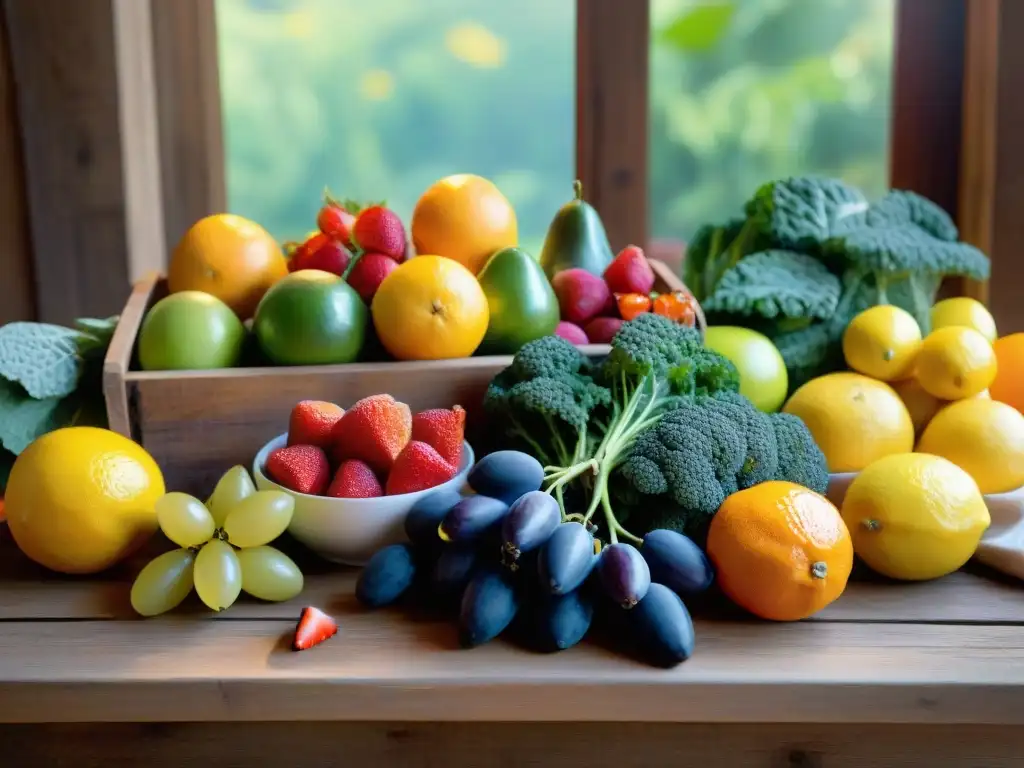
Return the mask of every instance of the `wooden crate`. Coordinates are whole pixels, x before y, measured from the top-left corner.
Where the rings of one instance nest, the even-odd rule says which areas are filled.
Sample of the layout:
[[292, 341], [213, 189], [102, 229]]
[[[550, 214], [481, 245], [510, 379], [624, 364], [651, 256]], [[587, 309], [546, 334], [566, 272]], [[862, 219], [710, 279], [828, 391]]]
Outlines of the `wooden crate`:
[[[247, 466], [261, 446], [286, 429], [289, 410], [301, 399], [323, 399], [346, 406], [363, 397], [386, 391], [415, 410], [460, 404], [467, 409], [469, 430], [483, 421], [477, 417], [485, 388], [492, 377], [511, 362], [511, 356], [488, 356], [436, 361], [361, 363], [344, 365], [242, 368], [205, 371], [137, 371], [134, 354], [138, 332], [146, 311], [167, 292], [164, 279], [155, 274], [137, 283], [124, 309], [105, 360], [103, 385], [110, 428], [139, 442], [153, 455], [164, 471], [167, 487], [199, 494], [206, 493], [227, 467], [240, 463]], [[652, 261], [658, 280], [656, 289], [662, 291], [683, 289], [680, 279], [663, 263]], [[590, 345], [582, 349], [589, 355], [606, 353], [607, 345]]]

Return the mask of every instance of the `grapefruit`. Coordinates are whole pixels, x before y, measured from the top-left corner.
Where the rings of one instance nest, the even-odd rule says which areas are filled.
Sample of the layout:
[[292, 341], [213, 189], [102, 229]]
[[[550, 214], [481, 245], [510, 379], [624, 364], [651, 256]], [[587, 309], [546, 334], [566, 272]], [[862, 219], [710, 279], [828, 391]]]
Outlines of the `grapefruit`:
[[416, 257], [402, 264], [385, 278], [374, 297], [371, 309], [378, 339], [392, 356], [400, 360], [419, 360], [470, 357], [482, 342], [488, 326], [489, 310], [487, 297], [473, 273], [459, 262], [438, 255], [425, 255]]
[[411, 235], [417, 253], [441, 255], [459, 262], [474, 274], [479, 272], [492, 254], [501, 249], [516, 246], [518, 242], [517, 218], [511, 204], [491, 181], [476, 175], [460, 174], [441, 179], [425, 191], [415, 206], [411, 221]]
[[251, 317], [262, 297], [271, 286], [288, 273], [287, 263], [279, 245], [267, 231], [254, 222], [234, 214], [214, 214], [199, 220], [185, 234], [172, 253], [168, 270], [168, 288], [171, 293], [193, 290], [209, 293], [223, 301], [243, 320]]

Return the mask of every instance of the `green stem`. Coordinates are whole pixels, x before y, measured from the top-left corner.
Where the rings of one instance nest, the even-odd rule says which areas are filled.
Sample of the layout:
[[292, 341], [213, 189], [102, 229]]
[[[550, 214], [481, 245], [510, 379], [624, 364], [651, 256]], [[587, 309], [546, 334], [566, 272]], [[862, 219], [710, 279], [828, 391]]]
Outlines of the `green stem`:
[[559, 506], [561, 517], [564, 522], [568, 519], [565, 511], [563, 492], [563, 486], [558, 486], [555, 490], [555, 498]]

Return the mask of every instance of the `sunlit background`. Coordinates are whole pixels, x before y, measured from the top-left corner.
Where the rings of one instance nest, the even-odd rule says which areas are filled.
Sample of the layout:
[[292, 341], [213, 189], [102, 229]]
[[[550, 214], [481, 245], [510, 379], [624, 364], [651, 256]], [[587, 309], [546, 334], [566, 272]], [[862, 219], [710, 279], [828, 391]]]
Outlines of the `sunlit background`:
[[[492, 178], [517, 207], [524, 245], [536, 252], [555, 209], [570, 197], [574, 174], [575, 0], [217, 0], [230, 210], [260, 221], [282, 240], [300, 237], [313, 227], [316, 208], [325, 186], [341, 199], [385, 200], [407, 220], [418, 195], [436, 178], [460, 171]], [[702, 222], [731, 216], [759, 183], [779, 176], [815, 172], [844, 177], [874, 196], [887, 185], [894, 0], [652, 0], [650, 182], [651, 236], [686, 240]]]

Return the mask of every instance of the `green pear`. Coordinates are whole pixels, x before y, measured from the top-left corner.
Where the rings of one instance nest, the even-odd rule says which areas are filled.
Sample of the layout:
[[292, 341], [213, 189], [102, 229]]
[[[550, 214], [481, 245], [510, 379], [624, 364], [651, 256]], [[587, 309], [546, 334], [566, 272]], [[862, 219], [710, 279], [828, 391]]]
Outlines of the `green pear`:
[[552, 334], [560, 319], [558, 301], [547, 277], [537, 261], [523, 249], [510, 247], [495, 252], [476, 276], [487, 298], [490, 314], [488, 328], [478, 354], [514, 354], [527, 342]]

